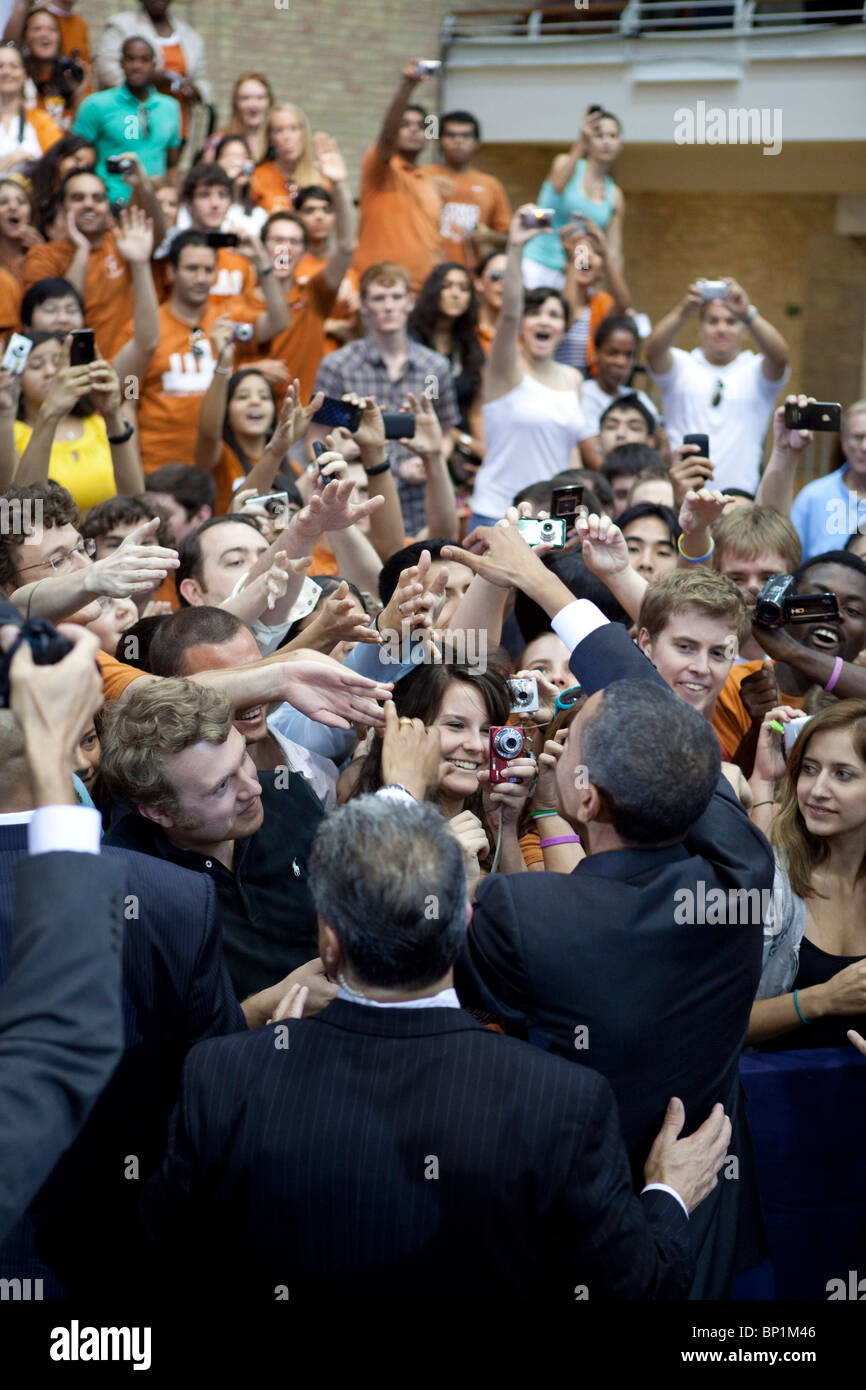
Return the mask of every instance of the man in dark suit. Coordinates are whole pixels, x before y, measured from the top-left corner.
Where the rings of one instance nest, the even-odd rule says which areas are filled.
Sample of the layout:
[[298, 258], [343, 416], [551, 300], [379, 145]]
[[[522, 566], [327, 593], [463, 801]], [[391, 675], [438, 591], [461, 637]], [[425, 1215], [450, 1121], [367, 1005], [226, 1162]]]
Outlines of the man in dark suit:
[[[718, 745], [710, 725], [672, 693], [618, 624], [609, 624], [592, 603], [574, 597], [525, 544], [515, 526], [501, 523], [468, 537], [469, 550], [450, 548], [448, 553], [494, 583], [518, 587], [545, 610], [571, 652], [571, 670], [589, 698], [574, 719], [557, 770], [560, 810], [582, 833], [587, 854], [572, 875], [492, 875], [483, 883], [455, 978], [463, 1004], [491, 1009], [545, 1049], [598, 1069], [613, 1085], [633, 1168], [639, 1172], [672, 1090], [684, 1101], [688, 1124], [721, 1100], [732, 1120], [734, 1165], [691, 1225], [696, 1270], [692, 1298], [726, 1297], [733, 1274], [760, 1262], [762, 1251], [760, 1212], [745, 1115], [739, 1100], [738, 1061], [760, 975], [763, 932], [761, 908], [736, 890], [771, 890], [774, 870], [771, 850], [721, 776]], [[726, 904], [721, 915], [706, 912], [707, 900]]]
[[683, 1117], [679, 1100], [672, 1105], [646, 1165], [647, 1190], [636, 1198], [611, 1091], [603, 1078], [488, 1030], [461, 1009], [452, 986], [452, 966], [469, 918], [462, 849], [436, 808], [412, 802], [439, 773], [439, 734], [411, 720], [400, 725], [389, 704], [382, 757], [386, 781], [399, 784], [341, 807], [317, 833], [310, 862], [322, 960], [341, 985], [337, 1000], [312, 1019], [281, 1021], [257, 1034], [202, 1043], [188, 1057], [168, 1155], [142, 1200], [145, 1223], [169, 1252], [187, 1290], [195, 1268], [208, 1269], [208, 1298], [223, 1278], [235, 1294], [239, 1269], [250, 1297], [349, 1306], [372, 1299], [380, 1309], [410, 1299], [414, 1306], [489, 1298], [571, 1304], [577, 1299], [681, 1298], [690, 1284], [687, 1212], [714, 1186], [730, 1130], [720, 1105], [689, 1140], [677, 1140]]
[[[101, 860], [91, 814], [76, 808], [72, 782], [71, 738], [82, 733], [102, 699], [96, 663], [97, 640], [83, 631], [75, 649], [56, 667], [35, 667], [28, 647], [19, 648], [10, 663], [11, 700], [24, 731], [36, 809], [30, 836], [30, 856], [16, 874], [9, 975], [0, 993], [0, 1240], [13, 1228], [51, 1168], [77, 1134], [120, 1057], [122, 1042], [120, 955], [124, 877], [121, 866]], [[0, 627], [4, 676], [18, 623]], [[72, 702], [73, 713], [61, 714], [58, 698]], [[88, 913], [80, 911], [86, 897]]]

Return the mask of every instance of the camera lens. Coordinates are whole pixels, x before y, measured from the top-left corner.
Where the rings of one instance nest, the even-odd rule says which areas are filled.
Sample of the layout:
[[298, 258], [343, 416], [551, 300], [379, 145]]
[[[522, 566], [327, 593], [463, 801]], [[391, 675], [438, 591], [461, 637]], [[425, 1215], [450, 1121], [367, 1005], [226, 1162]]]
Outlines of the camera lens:
[[555, 528], [553, 522], [549, 520], [542, 522], [540, 529], [540, 535], [545, 538], [554, 534]]
[[524, 741], [522, 730], [511, 728], [503, 728], [498, 731], [493, 740], [494, 751], [501, 757], [508, 759], [512, 759], [516, 757], [523, 751]]

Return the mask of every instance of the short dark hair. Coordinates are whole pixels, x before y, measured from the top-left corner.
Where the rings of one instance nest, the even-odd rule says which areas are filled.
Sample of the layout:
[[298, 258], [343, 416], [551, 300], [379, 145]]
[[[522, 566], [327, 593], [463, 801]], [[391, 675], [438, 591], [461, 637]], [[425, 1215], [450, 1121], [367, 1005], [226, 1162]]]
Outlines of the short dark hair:
[[866, 579], [866, 562], [852, 552], [844, 549], [824, 552], [814, 556], [800, 564], [793, 574], [795, 585], [798, 585], [806, 573], [811, 569], [819, 565], [836, 565], [853, 570]]
[[132, 522], [140, 524], [159, 515], [155, 506], [141, 496], [117, 495], [94, 506], [87, 513], [80, 529], [82, 535], [89, 538], [98, 539], [112, 531], [117, 525]]
[[150, 672], [150, 650], [155, 636], [160, 627], [169, 620], [170, 614], [158, 614], [141, 618], [121, 634], [115, 653], [116, 658], [145, 672]]
[[446, 975], [456, 958], [465, 936], [467, 892], [462, 848], [439, 810], [428, 803], [405, 806], [371, 795], [354, 799], [331, 814], [315, 836], [308, 861], [309, 886], [318, 915], [332, 928], [351, 966], [361, 982], [386, 988], [429, 986]]
[[184, 202], [190, 202], [197, 191], [201, 188], [207, 188], [217, 186], [224, 188], [231, 194], [233, 188], [232, 181], [227, 173], [221, 166], [211, 162], [200, 162], [192, 167], [186, 175], [183, 182], [181, 195]]
[[84, 305], [82, 297], [77, 288], [69, 281], [60, 277], [50, 276], [35, 281], [26, 291], [21, 302], [20, 317], [23, 327], [31, 325], [33, 312], [49, 299], [57, 298], [74, 297], [84, 316]]
[[183, 463], [163, 465], [145, 477], [145, 490], [169, 494], [182, 506], [189, 520], [203, 506], [209, 506], [213, 512], [216, 502], [216, 486], [212, 476], [200, 469]]
[[185, 676], [185, 653], [191, 647], [204, 644], [218, 645], [234, 638], [246, 626], [240, 619], [223, 608], [207, 606], [187, 606], [168, 616], [154, 636], [150, 646], [149, 669], [154, 674], [162, 677]]
[[681, 532], [677, 515], [673, 509], [664, 505], [647, 502], [643, 502], [628, 507], [616, 518], [616, 523], [620, 530], [635, 521], [648, 517], [654, 517], [660, 520], [666, 525], [671, 537], [671, 543], [675, 548]]
[[[632, 620], [601, 580], [588, 569], [579, 550], [549, 555], [544, 560], [545, 566], [560, 579], [576, 598], [590, 599], [610, 621], [630, 625]], [[550, 628], [550, 618], [540, 606], [526, 596], [520, 589], [516, 591], [514, 614], [525, 645]]]
[[204, 248], [213, 251], [216, 262], [217, 250], [209, 244], [208, 233], [194, 228], [190, 228], [181, 232], [172, 239], [167, 254], [167, 260], [175, 270], [178, 266], [182, 252], [189, 247]]
[[689, 705], [655, 680], [628, 679], [615, 681], [604, 688], [597, 713], [581, 728], [581, 755], [589, 781], [601, 792], [616, 833], [625, 841], [642, 846], [662, 846], [679, 843], [707, 809], [720, 774], [720, 748], [712, 725]]
[[412, 111], [419, 113], [423, 120], [426, 120], [428, 114], [425, 108], [416, 103], [408, 103], [404, 109], [404, 113]]
[[27, 520], [27, 510], [35, 511], [42, 529], [57, 528], [69, 524], [80, 528], [80, 516], [72, 494], [52, 479], [42, 482], [24, 485], [11, 484], [2, 495], [9, 514], [14, 518], [16, 502], [22, 524], [0, 527], [0, 585], [13, 584], [18, 576], [19, 550], [27, 537], [35, 528]]
[[270, 214], [259, 231], [259, 238], [264, 243], [273, 225], [281, 221], [289, 221], [296, 225], [303, 234], [305, 248], [308, 243], [308, 236], [306, 227], [297, 212], [287, 209], [276, 211]]
[[312, 200], [323, 201], [333, 208], [333, 198], [330, 192], [322, 186], [316, 185], [307, 185], [299, 190], [295, 197], [294, 206], [296, 213], [300, 211], [306, 201]]
[[140, 34], [135, 34], [129, 36], [123, 40], [121, 47], [121, 55], [123, 55], [128, 46], [134, 43], [141, 43], [148, 47], [155, 61], [157, 57], [153, 42], [149, 39]]
[[565, 319], [565, 329], [569, 328], [571, 320], [571, 309], [563, 294], [557, 289], [542, 286], [524, 292], [521, 319], [540, 310], [544, 303], [552, 298], [558, 301], [562, 307]]
[[[654, 432], [657, 423], [652, 414], [636, 392], [624, 393], [613, 400], [602, 413], [599, 419], [599, 429], [610, 412], [616, 409], [631, 409], [639, 412], [645, 421], [650, 435]], [[632, 447], [630, 446], [617, 446], [621, 447]]]
[[107, 196], [107, 187], [103, 179], [94, 170], [82, 169], [73, 169], [63, 178], [58, 191], [58, 197], [61, 204], [65, 202], [66, 195], [69, 184], [74, 180], [85, 176], [97, 179]]
[[663, 461], [659, 452], [648, 444], [631, 442], [611, 449], [603, 459], [601, 474], [610, 482], [619, 477], [626, 476], [635, 477], [646, 468]]
[[477, 265], [474, 272], [475, 277], [480, 278], [491, 260], [498, 256], [505, 256], [506, 252], [504, 248], [494, 248], [484, 255]]
[[391, 555], [380, 570], [378, 581], [379, 596], [383, 606], [387, 605], [396, 588], [400, 573], [405, 569], [417, 564], [423, 551], [428, 549], [432, 561], [440, 558], [442, 548], [454, 543], [444, 538], [437, 539], [420, 541], [411, 544]]
[[175, 573], [175, 580], [180, 607], [190, 606], [181, 593], [181, 584], [184, 579], [191, 578], [201, 583], [203, 576], [203, 558], [201, 546], [201, 536], [214, 527], [231, 522], [251, 526], [260, 537], [262, 532], [254, 519], [241, 513], [231, 513], [209, 518], [185, 538], [181, 545], [179, 553], [180, 561], [179, 566]]
[[440, 137], [447, 124], [452, 123], [472, 126], [475, 140], [480, 142], [481, 138], [480, 126], [478, 120], [473, 114], [463, 110], [453, 110], [441, 116], [439, 121]]
[[633, 337], [636, 350], [640, 342], [640, 335], [633, 319], [629, 317], [620, 315], [609, 315], [601, 321], [595, 331], [593, 341], [596, 349], [602, 347], [604, 343], [615, 331], [626, 331]]

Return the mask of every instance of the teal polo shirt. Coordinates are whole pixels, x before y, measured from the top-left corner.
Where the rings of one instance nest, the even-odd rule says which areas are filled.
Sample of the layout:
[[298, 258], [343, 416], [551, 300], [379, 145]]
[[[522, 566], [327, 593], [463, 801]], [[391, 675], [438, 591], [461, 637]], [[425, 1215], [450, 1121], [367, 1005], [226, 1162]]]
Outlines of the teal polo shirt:
[[144, 101], [140, 102], [124, 83], [120, 87], [103, 90], [87, 97], [78, 109], [73, 126], [73, 132], [93, 142], [97, 151], [97, 173], [106, 183], [110, 201], [127, 202], [130, 196], [130, 188], [120, 176], [106, 173], [105, 162], [110, 155], [136, 154], [147, 174], [153, 178], [165, 175], [167, 167], [167, 151], [181, 145], [181, 116], [179, 103], [172, 97], [160, 94], [151, 86]]

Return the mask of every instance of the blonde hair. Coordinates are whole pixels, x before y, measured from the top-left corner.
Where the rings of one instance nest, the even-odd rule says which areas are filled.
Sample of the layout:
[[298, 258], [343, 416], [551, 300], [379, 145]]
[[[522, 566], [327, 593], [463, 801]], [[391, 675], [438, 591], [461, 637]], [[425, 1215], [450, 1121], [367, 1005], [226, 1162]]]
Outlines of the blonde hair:
[[224, 743], [233, 727], [234, 712], [228, 700], [216, 691], [194, 681], [177, 678], [168, 678], [133, 685], [122, 701], [112, 703], [106, 708], [103, 722], [101, 772], [111, 791], [134, 806], [145, 805], [173, 814], [180, 808], [176, 790], [164, 769], [163, 760], [203, 741], [217, 745]]
[[741, 647], [751, 634], [751, 622], [745, 602], [736, 586], [727, 578], [709, 569], [691, 571], [677, 570], [652, 582], [645, 592], [638, 618], [638, 627], [646, 630], [654, 641], [674, 615], [693, 608], [704, 616], [726, 619], [736, 633]]
[[[838, 702], [814, 715], [802, 729], [792, 749], [788, 752], [779, 811], [771, 827], [770, 840], [784, 861], [793, 892], [802, 898], [819, 896], [812, 885], [812, 871], [829, 856], [828, 839], [810, 834], [804, 822], [797, 797], [797, 783], [810, 741], [815, 735], [824, 732], [842, 730], [850, 734], [857, 757], [866, 765], [866, 700], [851, 699]], [[866, 863], [865, 859], [858, 873], [863, 874]]]
[[786, 560], [791, 571], [797, 568], [802, 558], [801, 540], [791, 522], [772, 507], [757, 505], [749, 508], [737, 507], [723, 514], [714, 527], [715, 548], [712, 562], [714, 569], [720, 570], [724, 559], [734, 555], [745, 560], [754, 560], [774, 550]]
[[303, 148], [292, 176], [299, 189], [312, 184], [321, 184], [323, 179], [320, 169], [313, 156], [311, 131], [308, 118], [302, 108], [290, 103], [285, 103], [271, 108], [267, 120], [267, 139], [270, 146], [272, 124], [274, 117], [290, 112], [300, 122], [303, 132]]

